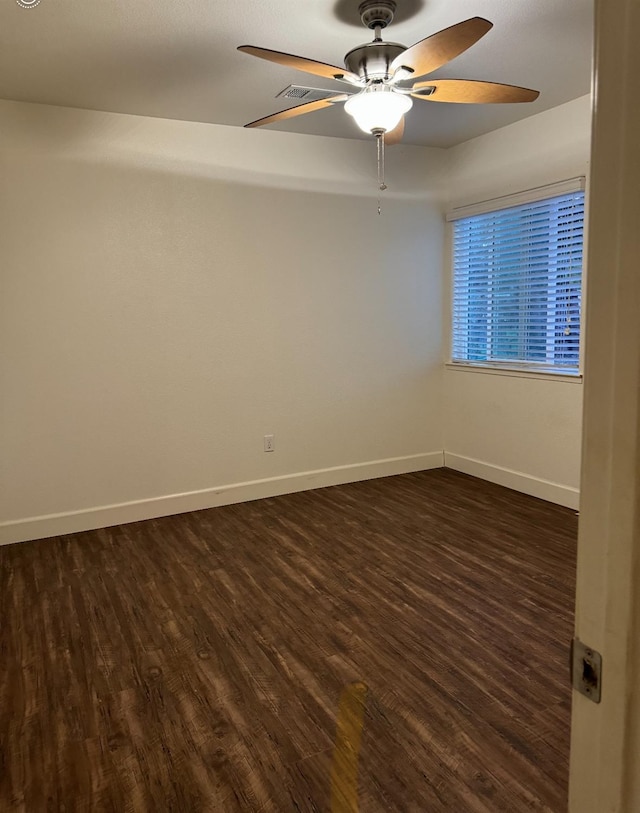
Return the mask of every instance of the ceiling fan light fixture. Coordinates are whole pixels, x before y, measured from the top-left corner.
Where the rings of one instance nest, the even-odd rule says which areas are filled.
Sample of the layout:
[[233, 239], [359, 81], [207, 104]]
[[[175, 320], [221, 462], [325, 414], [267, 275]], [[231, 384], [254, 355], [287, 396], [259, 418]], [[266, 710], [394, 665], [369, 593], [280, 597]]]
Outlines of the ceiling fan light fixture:
[[369, 134], [378, 131], [390, 132], [397, 126], [402, 118], [411, 108], [413, 103], [409, 96], [394, 92], [392, 88], [382, 85], [375, 85], [365, 89], [361, 92], [350, 97], [345, 104], [345, 111], [353, 117], [360, 129]]

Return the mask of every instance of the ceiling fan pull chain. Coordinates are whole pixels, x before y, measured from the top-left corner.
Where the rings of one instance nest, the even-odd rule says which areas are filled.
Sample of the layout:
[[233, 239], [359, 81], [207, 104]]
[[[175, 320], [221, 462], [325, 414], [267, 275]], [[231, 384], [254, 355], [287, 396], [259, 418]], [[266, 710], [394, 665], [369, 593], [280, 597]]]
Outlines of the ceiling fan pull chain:
[[[378, 180], [378, 185], [379, 191], [383, 191], [387, 189], [385, 182], [385, 150], [384, 131], [375, 132], [377, 144], [377, 158]], [[378, 214], [381, 215], [380, 195], [378, 195]]]
[[382, 192], [387, 189], [385, 182], [385, 147], [384, 132], [377, 133], [377, 154], [378, 176], [378, 182], [379, 188]]

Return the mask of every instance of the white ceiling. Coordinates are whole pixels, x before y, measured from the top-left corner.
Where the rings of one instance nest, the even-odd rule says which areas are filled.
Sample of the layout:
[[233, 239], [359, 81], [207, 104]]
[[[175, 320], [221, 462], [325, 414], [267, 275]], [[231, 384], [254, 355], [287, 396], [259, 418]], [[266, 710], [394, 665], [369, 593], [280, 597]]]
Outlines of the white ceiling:
[[[43, 0], [35, 7], [23, 8], [14, 0], [5, 0], [0, 7], [0, 98], [238, 126], [291, 105], [274, 96], [289, 84], [341, 89], [346, 86], [259, 60], [236, 51], [240, 44], [258, 45], [340, 65], [346, 51], [373, 38], [357, 19], [358, 0], [87, 0]], [[384, 37], [407, 46], [443, 28], [472, 16], [484, 16], [495, 26], [478, 44], [432, 76], [484, 79], [532, 87], [542, 92], [534, 104], [484, 106], [440, 104], [417, 101], [407, 118], [406, 143], [447, 147], [590, 92], [593, 0], [398, 0], [398, 15]], [[366, 139], [340, 105], [275, 125], [271, 129]]]

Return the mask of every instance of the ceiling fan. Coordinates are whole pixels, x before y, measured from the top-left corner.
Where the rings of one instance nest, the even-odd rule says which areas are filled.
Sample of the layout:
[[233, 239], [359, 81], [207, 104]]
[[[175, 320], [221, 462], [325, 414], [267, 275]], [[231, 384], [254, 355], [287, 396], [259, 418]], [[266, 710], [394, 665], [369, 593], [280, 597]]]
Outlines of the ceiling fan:
[[353, 92], [338, 93], [323, 99], [302, 104], [246, 124], [249, 129], [281, 121], [341, 103], [363, 131], [378, 137], [379, 146], [395, 144], [401, 140], [404, 132], [404, 116], [411, 109], [414, 99], [439, 102], [480, 104], [497, 103], [532, 102], [538, 97], [539, 91], [500, 83], [460, 79], [437, 79], [415, 82], [443, 66], [472, 46], [492, 28], [492, 23], [482, 17], [474, 17], [433, 34], [408, 48], [398, 43], [384, 41], [380, 33], [392, 22], [396, 6], [395, 0], [365, 0], [358, 7], [363, 24], [374, 31], [374, 41], [357, 47], [346, 53], [343, 68], [282, 52], [246, 45], [240, 46], [238, 50], [263, 59], [350, 85]]

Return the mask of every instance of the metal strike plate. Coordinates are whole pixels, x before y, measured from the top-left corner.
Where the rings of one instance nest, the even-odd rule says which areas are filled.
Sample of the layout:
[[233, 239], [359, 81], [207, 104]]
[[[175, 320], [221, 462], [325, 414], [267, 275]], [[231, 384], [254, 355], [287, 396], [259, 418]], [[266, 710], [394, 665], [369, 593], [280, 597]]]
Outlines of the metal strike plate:
[[601, 702], [602, 664], [602, 655], [576, 638], [572, 642], [571, 651], [571, 680], [573, 688], [596, 703]]

